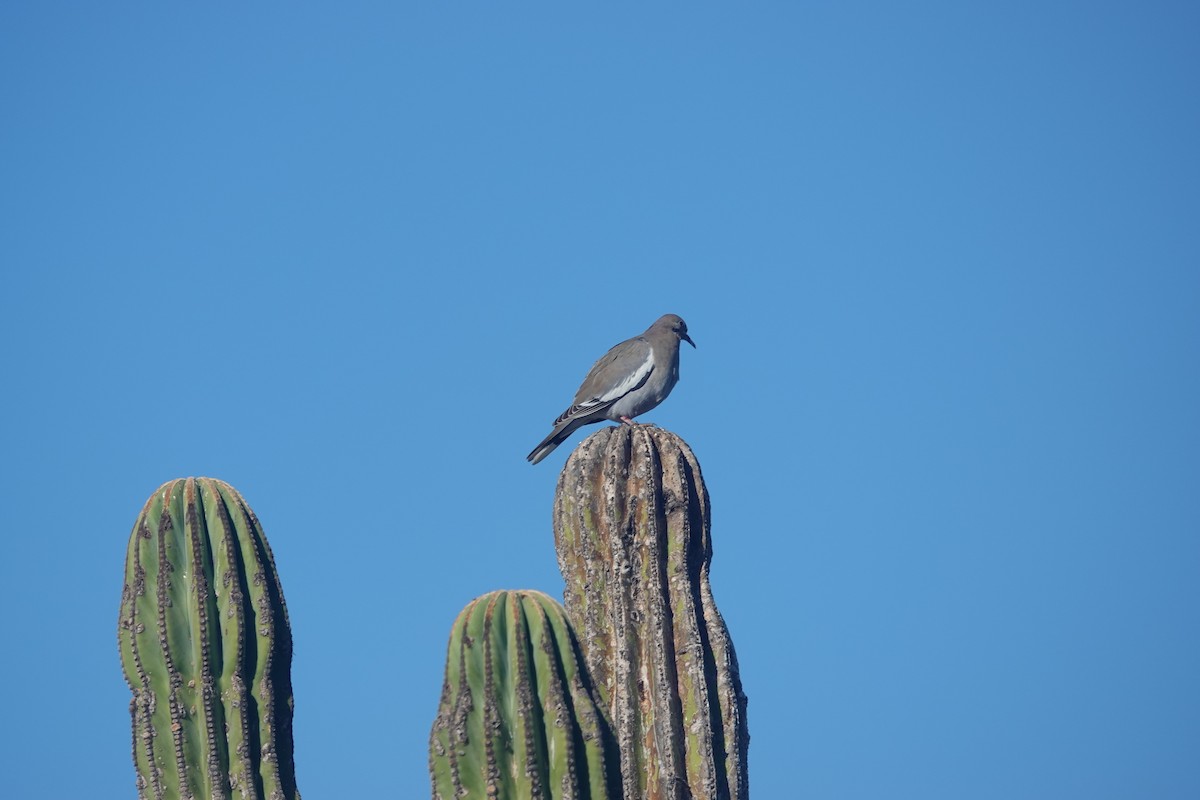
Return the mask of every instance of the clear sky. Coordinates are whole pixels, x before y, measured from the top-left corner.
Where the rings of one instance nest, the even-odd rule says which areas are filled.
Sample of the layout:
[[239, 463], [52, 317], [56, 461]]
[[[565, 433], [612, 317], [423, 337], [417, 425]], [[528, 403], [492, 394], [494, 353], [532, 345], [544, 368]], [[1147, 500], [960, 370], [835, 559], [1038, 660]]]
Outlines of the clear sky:
[[180, 8], [172, 4], [9, 2], [0, 7], [0, 493], [0, 600], [7, 613], [0, 757], [6, 798], [133, 798], [129, 719], [115, 636], [126, 537], [143, 502], [162, 481], [197, 474], [233, 483], [259, 514], [275, 551], [293, 624], [297, 776], [306, 800], [428, 796], [427, 749], [451, 620], [471, 598], [497, 587], [562, 592], [549, 525], [555, 476], [583, 431], [536, 468], [524, 462], [598, 355], [668, 311], [683, 315], [699, 348], [683, 352], [680, 385], [647, 419], [681, 434], [699, 455], [714, 507], [713, 589], [737, 647], [749, 703], [751, 793], [762, 800], [1199, 798], [1200, 792], [1200, 10], [1187, 2], [1042, 2], [659, 4], [261, 3]]

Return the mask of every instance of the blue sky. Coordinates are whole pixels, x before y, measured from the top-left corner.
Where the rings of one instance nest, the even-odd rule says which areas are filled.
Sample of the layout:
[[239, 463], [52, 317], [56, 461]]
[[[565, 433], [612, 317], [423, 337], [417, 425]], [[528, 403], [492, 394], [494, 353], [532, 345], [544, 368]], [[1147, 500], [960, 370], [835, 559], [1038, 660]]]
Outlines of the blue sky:
[[9, 3], [0, 8], [0, 340], [3, 356], [0, 600], [10, 611], [0, 678], [10, 689], [0, 759], [12, 798], [133, 798], [128, 719], [115, 635], [126, 536], [143, 502], [162, 481], [194, 474], [236, 485], [260, 516], [275, 551], [293, 624], [297, 779], [306, 799], [427, 796], [426, 753], [451, 621], [470, 598], [499, 587], [562, 592], [549, 528], [555, 475], [583, 432], [535, 468], [524, 462], [598, 355], [668, 311], [683, 315], [699, 348], [683, 352], [682, 383], [647, 419], [681, 434], [699, 456], [714, 506], [713, 589], [737, 647], [749, 704], [751, 792], [758, 798], [1197, 798], [1200, 790], [1200, 264], [1200, 13], [1188, 3], [877, 3], [488, 8], [459, 4], [282, 4], [188, 9], [126, 4]]

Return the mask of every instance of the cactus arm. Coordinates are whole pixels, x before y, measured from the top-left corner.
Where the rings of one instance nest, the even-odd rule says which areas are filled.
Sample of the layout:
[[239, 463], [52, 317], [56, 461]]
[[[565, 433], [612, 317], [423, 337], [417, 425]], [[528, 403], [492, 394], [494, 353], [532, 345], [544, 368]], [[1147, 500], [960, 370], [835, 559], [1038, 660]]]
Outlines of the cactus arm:
[[748, 797], [746, 703], [727, 629], [713, 601], [708, 574], [711, 555], [709, 500], [694, 454], [677, 436], [652, 426], [633, 425], [602, 429], [579, 445], [561, 472], [555, 503], [555, 542], [566, 586], [564, 598], [568, 616], [580, 636], [586, 662], [607, 703], [621, 752], [621, 777], [626, 798], [724, 798], [744, 800]]
[[277, 574], [260, 525], [236, 490], [218, 481], [192, 478], [165, 483], [146, 504], [130, 536], [118, 633], [123, 670], [133, 693], [131, 716], [138, 797], [156, 800], [194, 799], [297, 800], [291, 739], [290, 631]]
[[457, 617], [451, 632], [441, 701], [430, 737], [430, 766], [434, 797], [443, 800], [474, 798], [502, 800], [607, 800], [618, 795], [611, 789], [617, 754], [578, 655], [578, 648], [560, 605], [539, 591], [493, 592], [471, 602]]

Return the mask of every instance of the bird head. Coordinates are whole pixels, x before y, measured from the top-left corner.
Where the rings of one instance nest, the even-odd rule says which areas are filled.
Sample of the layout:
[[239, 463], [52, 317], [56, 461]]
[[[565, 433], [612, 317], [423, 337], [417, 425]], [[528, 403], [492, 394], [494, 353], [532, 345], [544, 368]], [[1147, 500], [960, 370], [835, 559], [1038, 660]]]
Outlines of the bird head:
[[682, 318], [674, 314], [667, 314], [662, 317], [655, 323], [655, 327], [661, 327], [671, 331], [681, 340], [689, 343], [695, 348], [696, 346], [693, 340], [689, 337], [686, 323]]

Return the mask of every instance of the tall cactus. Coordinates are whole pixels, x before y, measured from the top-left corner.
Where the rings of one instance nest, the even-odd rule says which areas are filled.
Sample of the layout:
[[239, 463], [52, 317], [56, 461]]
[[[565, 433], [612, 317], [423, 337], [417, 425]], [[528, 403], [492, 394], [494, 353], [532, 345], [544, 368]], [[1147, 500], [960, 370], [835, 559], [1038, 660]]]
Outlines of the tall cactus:
[[606, 698], [621, 753], [621, 773], [625, 800], [658, 800], [686, 798], [744, 800], [748, 797], [746, 704], [732, 642], [712, 597], [708, 574], [711, 556], [709, 499], [698, 463], [688, 446], [672, 433], [648, 425], [606, 427], [586, 439], [566, 462], [557, 487], [554, 516], [555, 541], [565, 585], [565, 605], [594, 680]]
[[473, 600], [458, 616], [451, 631], [441, 703], [430, 736], [430, 766], [434, 800], [603, 800], [620, 797], [615, 745], [584, 668], [577, 656], [578, 647], [560, 604], [537, 591], [496, 591]]
[[291, 635], [282, 590], [268, 543], [254, 513], [235, 489], [219, 480], [190, 478], [167, 482], [150, 497], [134, 525], [128, 548], [118, 633], [123, 670], [134, 695], [130, 705], [138, 796], [144, 800], [213, 800], [237, 797], [264, 800], [297, 800], [292, 738]]

